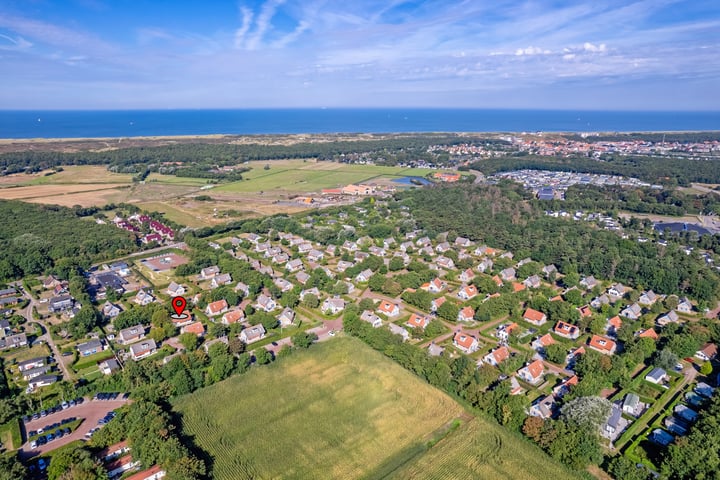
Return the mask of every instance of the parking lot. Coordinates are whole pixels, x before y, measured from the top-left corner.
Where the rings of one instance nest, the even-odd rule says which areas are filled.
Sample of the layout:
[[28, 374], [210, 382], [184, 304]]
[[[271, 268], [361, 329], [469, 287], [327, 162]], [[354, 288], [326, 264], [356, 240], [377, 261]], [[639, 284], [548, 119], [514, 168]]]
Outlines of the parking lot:
[[85, 439], [85, 435], [93, 428], [98, 427], [98, 421], [107, 415], [107, 413], [126, 404], [130, 401], [119, 396], [114, 400], [91, 400], [85, 399], [83, 403], [42, 417], [24, 424], [24, 438], [27, 438], [27, 432], [36, 431], [54, 423], [60, 423], [65, 419], [72, 417], [83, 420], [76, 430], [70, 434], [54, 440], [44, 445], [39, 445], [34, 449], [30, 447], [30, 442], [26, 442], [19, 451], [20, 457], [25, 460], [54, 450], [73, 441]]

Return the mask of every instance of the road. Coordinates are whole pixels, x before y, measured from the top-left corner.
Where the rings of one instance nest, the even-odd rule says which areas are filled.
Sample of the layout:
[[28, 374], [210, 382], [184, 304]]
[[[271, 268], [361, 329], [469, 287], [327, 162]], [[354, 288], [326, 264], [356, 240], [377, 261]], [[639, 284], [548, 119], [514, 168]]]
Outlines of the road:
[[154, 253], [170, 249], [174, 249], [187, 250], [187, 245], [183, 242], [178, 242], [172, 244], [158, 247], [133, 253], [119, 258], [108, 261], [101, 262], [93, 266], [98, 266], [104, 264], [108, 264], [113, 263], [134, 257], [143, 256]]
[[45, 332], [36, 339], [46, 342], [50, 348], [57, 362], [58, 366], [62, 372], [64, 380], [72, 380], [74, 377], [65, 364], [59, 350], [52, 339], [49, 329], [46, 323], [40, 320], [34, 319], [32, 313], [33, 307], [36, 307], [37, 305], [33, 297], [28, 293], [23, 291], [23, 297], [29, 299], [29, 305], [19, 314], [25, 317], [28, 322], [34, 322], [40, 325]]
[[53, 423], [60, 423], [64, 418], [74, 417], [85, 420], [69, 435], [32, 449], [29, 442], [25, 443], [19, 450], [19, 454], [22, 459], [26, 459], [49, 452], [69, 443], [76, 440], [80, 440], [85, 438], [85, 434], [92, 428], [99, 426], [97, 422], [109, 412], [127, 404], [129, 400], [115, 399], [117, 400], [86, 400], [83, 404], [74, 406], [67, 409], [32, 421], [24, 425], [24, 437], [27, 438], [27, 431], [37, 430]]

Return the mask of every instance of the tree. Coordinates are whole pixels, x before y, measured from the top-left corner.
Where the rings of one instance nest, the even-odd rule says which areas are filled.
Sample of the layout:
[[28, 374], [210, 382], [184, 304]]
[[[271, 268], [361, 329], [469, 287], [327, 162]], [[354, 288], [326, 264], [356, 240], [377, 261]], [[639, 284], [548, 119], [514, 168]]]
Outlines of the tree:
[[563, 419], [581, 426], [587, 427], [589, 431], [595, 432], [599, 432], [600, 428], [609, 419], [612, 409], [612, 405], [608, 400], [601, 397], [593, 396], [579, 397], [571, 400], [562, 407], [561, 411], [561, 415]]
[[537, 443], [539, 443], [541, 438], [544, 427], [545, 422], [542, 418], [533, 416], [529, 416], [524, 421], [522, 430], [524, 434], [528, 437], [532, 439]]
[[271, 352], [262, 347], [258, 347], [260, 348], [255, 349], [254, 353], [256, 362], [260, 365], [264, 365], [269, 363], [273, 361], [273, 356]]
[[571, 289], [566, 292], [564, 296], [566, 301], [570, 303], [575, 306], [582, 306], [584, 302], [581, 291], [577, 289]]
[[373, 299], [371, 298], [362, 298], [359, 303], [359, 307], [361, 311], [370, 310], [374, 310], [375, 308], [375, 303]]
[[318, 337], [315, 333], [300, 332], [291, 337], [292, 343], [295, 347], [302, 348], [308, 348], [313, 342], [317, 341]]
[[386, 279], [385, 276], [377, 273], [370, 277], [368, 282], [368, 286], [371, 291], [377, 292], [382, 291], [382, 289]]
[[554, 343], [549, 345], [544, 349], [546, 358], [552, 363], [561, 364], [565, 363], [566, 353], [566, 349], [562, 344], [558, 343]]
[[663, 349], [663, 350], [656, 352], [652, 362], [654, 366], [661, 368], [665, 370], [671, 370], [678, 363], [679, 359], [677, 355], [668, 348]]
[[600, 315], [597, 315], [590, 321], [589, 328], [592, 334], [602, 334], [605, 330], [606, 322]]
[[668, 348], [674, 352], [678, 357], [683, 358], [691, 356], [700, 348], [700, 344], [694, 336], [688, 333], [684, 333], [682, 334], [676, 335], [671, 338], [668, 343]]
[[700, 373], [706, 376], [707, 376], [711, 375], [713, 371], [713, 367], [711, 361], [707, 361], [702, 364], [702, 365], [700, 369]]
[[245, 343], [241, 341], [238, 337], [233, 337], [235, 338], [230, 339], [228, 344], [228, 348], [230, 352], [234, 355], [238, 355], [244, 352], [246, 347]]
[[448, 321], [456, 322], [459, 311], [459, 307], [454, 303], [449, 301], [445, 301], [437, 310], [437, 314], [439, 317]]
[[28, 478], [26, 470], [21, 462], [20, 463], [15, 455], [2, 455], [0, 458], [0, 480], [15, 480], [24, 478]]
[[313, 309], [318, 307], [320, 304], [319, 300], [317, 296], [313, 294], [305, 294], [303, 300], [303, 304], [309, 308]]
[[623, 455], [619, 455], [610, 460], [608, 467], [608, 472], [614, 479], [633, 480], [647, 480], [650, 476], [650, 472], [642, 464], [638, 464]]
[[[51, 462], [47, 469], [48, 480], [57, 480], [63, 478], [82, 478], [103, 479], [107, 478], [106, 474], [100, 463], [93, 459], [89, 452], [79, 445], [75, 445], [74, 447], [59, 449], [54, 452]], [[72, 468], [78, 476], [65, 477], [65, 474], [71, 470]]]
[[392, 257], [389, 262], [388, 269], [391, 271], [398, 271], [403, 269], [404, 267], [404, 262], [402, 258], [400, 257]]
[[197, 335], [193, 333], [187, 332], [181, 334], [178, 338], [179, 342], [184, 346], [187, 351], [192, 351], [196, 349], [199, 343], [199, 339]]

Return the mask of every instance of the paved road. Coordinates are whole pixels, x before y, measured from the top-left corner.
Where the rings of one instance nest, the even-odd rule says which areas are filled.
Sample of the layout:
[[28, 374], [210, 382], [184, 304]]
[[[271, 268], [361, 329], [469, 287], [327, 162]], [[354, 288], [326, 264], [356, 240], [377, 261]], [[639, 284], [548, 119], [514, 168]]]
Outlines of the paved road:
[[84, 403], [30, 422], [24, 425], [25, 433], [26, 438], [28, 431], [36, 430], [50, 424], [57, 423], [66, 418], [73, 417], [85, 419], [75, 431], [68, 435], [33, 449], [30, 446], [29, 442], [23, 445], [19, 451], [21, 458], [26, 459], [49, 452], [69, 443], [76, 440], [84, 439], [86, 434], [90, 429], [99, 426], [97, 421], [104, 417], [107, 413], [120, 407], [129, 402], [129, 400], [116, 399], [107, 401], [99, 400], [86, 400]]
[[183, 242], [178, 242], [172, 244], [158, 247], [134, 253], [121, 257], [111, 260], [98, 263], [93, 266], [98, 266], [104, 264], [109, 264], [124, 260], [130, 258], [146, 255], [170, 249], [174, 249], [187, 250], [187, 245]]

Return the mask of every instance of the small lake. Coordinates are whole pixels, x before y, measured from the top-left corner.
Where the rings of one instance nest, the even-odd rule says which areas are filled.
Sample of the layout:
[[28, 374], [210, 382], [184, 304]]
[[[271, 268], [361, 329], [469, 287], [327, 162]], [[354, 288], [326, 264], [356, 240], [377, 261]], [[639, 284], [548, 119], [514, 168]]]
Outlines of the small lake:
[[393, 182], [398, 183], [405, 185], [415, 186], [424, 185], [431, 185], [433, 182], [425, 178], [416, 176], [408, 176], [392, 180]]

